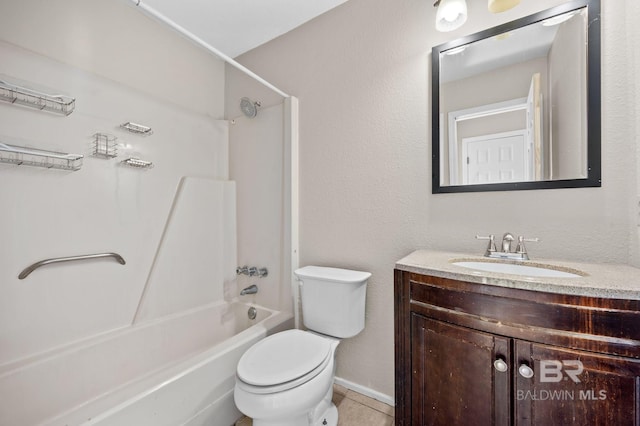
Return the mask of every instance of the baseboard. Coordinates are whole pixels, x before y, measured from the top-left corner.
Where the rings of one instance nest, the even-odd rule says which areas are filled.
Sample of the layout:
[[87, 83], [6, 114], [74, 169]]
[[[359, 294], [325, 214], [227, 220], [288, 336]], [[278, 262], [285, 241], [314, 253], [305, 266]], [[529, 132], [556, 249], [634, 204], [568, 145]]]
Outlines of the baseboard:
[[356, 383], [347, 380], [339, 377], [335, 377], [335, 383], [348, 389], [379, 401], [389, 405], [393, 407], [395, 406], [395, 402], [393, 397], [374, 390]]

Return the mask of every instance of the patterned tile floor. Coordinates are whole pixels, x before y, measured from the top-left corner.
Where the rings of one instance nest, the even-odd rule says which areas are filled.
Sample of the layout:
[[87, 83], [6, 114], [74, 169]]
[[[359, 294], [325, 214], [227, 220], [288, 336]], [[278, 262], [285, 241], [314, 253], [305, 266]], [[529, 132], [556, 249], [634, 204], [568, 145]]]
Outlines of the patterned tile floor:
[[[394, 422], [394, 408], [386, 404], [355, 392], [338, 385], [334, 385], [334, 390], [333, 401], [337, 406], [339, 415], [338, 426], [393, 426]], [[235, 426], [252, 426], [252, 420], [246, 417], [237, 421]]]

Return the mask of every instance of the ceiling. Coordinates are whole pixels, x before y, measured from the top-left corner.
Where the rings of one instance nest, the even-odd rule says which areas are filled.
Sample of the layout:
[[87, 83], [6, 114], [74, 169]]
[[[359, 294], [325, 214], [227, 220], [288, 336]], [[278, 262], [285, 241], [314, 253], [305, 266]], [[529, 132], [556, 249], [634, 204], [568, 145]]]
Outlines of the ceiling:
[[140, 0], [148, 7], [153, 9], [187, 30], [229, 57], [234, 58], [283, 34], [343, 3], [348, 0], [180, 0]]
[[546, 27], [535, 23], [501, 35], [483, 39], [467, 45], [466, 49], [457, 54], [447, 55], [446, 53], [441, 56], [441, 82], [447, 82], [454, 81], [522, 62], [541, 57], [546, 57], [553, 43], [558, 27]]
[[[558, 20], [554, 25], [544, 25], [553, 19], [548, 19], [541, 22], [536, 22], [499, 35], [483, 39], [466, 45], [464, 49], [452, 54], [443, 53], [441, 57], [441, 83], [450, 82], [511, 65], [547, 56], [553, 44], [560, 25], [566, 21]], [[586, 7], [559, 15], [558, 18], [564, 16], [574, 22], [578, 20], [582, 22], [582, 26], [573, 27], [577, 33], [577, 28], [581, 28], [582, 36], [586, 36], [587, 30], [587, 19]], [[453, 53], [457, 49], [451, 49]], [[576, 37], [581, 35], [576, 33]]]

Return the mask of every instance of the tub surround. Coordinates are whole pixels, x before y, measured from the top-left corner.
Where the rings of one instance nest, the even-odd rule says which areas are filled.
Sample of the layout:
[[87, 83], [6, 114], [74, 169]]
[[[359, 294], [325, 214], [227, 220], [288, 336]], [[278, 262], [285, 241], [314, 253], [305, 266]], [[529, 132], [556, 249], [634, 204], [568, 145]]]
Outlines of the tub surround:
[[[113, 424], [157, 425], [232, 423], [239, 415], [232, 398], [235, 366], [245, 349], [272, 330], [271, 324], [259, 323], [251, 332], [242, 331], [231, 306], [237, 298], [237, 231], [253, 218], [247, 214], [237, 214], [236, 206], [258, 174], [241, 176], [239, 199], [230, 174], [229, 125], [224, 112], [224, 62], [204, 52], [122, 2], [69, 0], [64, 6], [28, 1], [2, 8], [0, 25], [0, 73], [7, 81], [51, 88], [76, 99], [76, 109], [67, 117], [4, 103], [0, 107], [1, 142], [85, 155], [81, 169], [75, 172], [2, 164], [3, 179], [0, 196], [7, 207], [0, 212], [6, 249], [0, 258], [0, 424], [22, 425]], [[286, 242], [270, 238], [287, 228], [281, 194], [288, 183], [277, 163], [270, 160], [283, 157], [283, 107], [256, 118], [251, 124], [262, 123], [257, 140], [280, 143], [269, 158], [262, 156], [262, 168], [275, 176], [270, 187], [259, 186], [269, 203], [269, 246], [251, 258], [269, 267], [270, 292], [276, 300], [257, 300], [258, 304], [278, 312], [277, 331], [293, 327], [289, 306], [279, 302], [290, 294], [288, 277], [280, 279]], [[126, 265], [100, 261], [65, 263], [40, 269], [21, 281], [17, 274], [37, 260], [100, 252], [116, 252], [126, 259]], [[93, 135], [106, 132], [117, 137], [118, 158], [103, 158], [92, 155]], [[154, 134], [143, 136], [127, 132], [119, 126], [127, 120], [151, 125]], [[121, 161], [131, 156], [153, 161], [154, 168], [143, 170], [121, 166]], [[264, 215], [266, 203], [254, 198], [250, 210], [255, 216]], [[52, 37], [45, 22], [57, 22], [56, 37]], [[234, 147], [234, 156], [246, 159], [244, 148]], [[245, 123], [235, 123], [236, 136]], [[264, 121], [279, 131], [272, 134]]]
[[527, 290], [582, 296], [623, 299], [640, 300], [640, 269], [631, 266], [615, 264], [584, 263], [534, 258], [528, 261], [512, 262], [525, 265], [534, 266], [540, 265], [561, 270], [576, 270], [586, 275], [574, 278], [529, 277], [491, 272], [481, 272], [451, 264], [460, 261], [487, 262], [489, 258], [479, 255], [472, 255], [465, 253], [429, 250], [417, 250], [396, 262], [396, 269], [403, 271], [475, 283]]
[[[189, 261], [197, 259], [193, 266], [202, 264], [207, 251], [215, 247], [216, 265], [227, 262], [226, 270], [233, 276], [237, 262], [233, 241], [221, 242], [219, 228], [235, 230], [235, 201], [229, 192], [220, 188], [230, 186], [228, 171], [228, 122], [193, 112], [79, 68], [0, 40], [0, 57], [8, 58], [0, 64], [0, 74], [53, 88], [76, 97], [76, 109], [68, 116], [59, 116], [6, 103], [0, 104], [0, 140], [22, 140], [15, 145], [36, 146], [51, 150], [85, 154], [82, 170], [74, 172], [5, 164], [0, 165], [3, 183], [0, 193], [5, 208], [0, 213], [6, 247], [0, 258], [0, 365], [13, 363], [23, 358], [130, 325], [139, 309], [139, 321], [222, 300], [223, 271], [219, 268], [211, 278], [209, 265], [190, 270]], [[64, 263], [36, 270], [22, 281], [17, 276], [26, 266], [39, 260], [99, 252], [117, 252], [127, 261], [124, 267], [112, 261], [99, 261]], [[107, 159], [91, 155], [93, 136], [97, 132], [109, 132], [118, 137], [118, 157]], [[118, 126], [129, 119], [153, 126], [154, 135], [140, 136], [125, 131]], [[192, 279], [186, 288], [175, 281], [169, 283], [161, 274], [177, 266]], [[130, 156], [152, 160], [155, 168], [143, 170], [120, 166], [120, 161]], [[164, 300], [156, 288], [171, 291]], [[197, 236], [184, 245], [183, 235]], [[206, 205], [197, 205], [199, 199], [207, 199]], [[210, 284], [215, 278], [220, 288]]]
[[[236, 192], [235, 182], [193, 177], [183, 177], [180, 181], [152, 264], [135, 318], [134, 323], [152, 320], [201, 306], [204, 301], [213, 301], [225, 299], [223, 283], [235, 282], [236, 276], [234, 267], [236, 260]], [[191, 283], [203, 283], [199, 286]]]

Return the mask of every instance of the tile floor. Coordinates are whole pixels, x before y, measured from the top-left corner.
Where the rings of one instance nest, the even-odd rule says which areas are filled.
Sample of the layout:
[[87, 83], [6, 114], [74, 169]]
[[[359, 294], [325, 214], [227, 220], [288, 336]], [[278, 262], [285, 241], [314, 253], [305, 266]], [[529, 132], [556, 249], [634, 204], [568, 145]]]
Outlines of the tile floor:
[[[337, 406], [339, 414], [338, 426], [393, 426], [394, 422], [394, 408], [386, 404], [353, 391], [339, 385], [334, 385], [334, 390], [333, 401]], [[252, 426], [252, 420], [246, 417], [236, 422], [235, 426]]]

